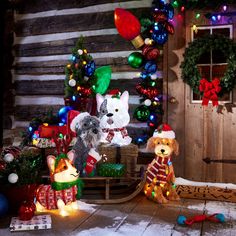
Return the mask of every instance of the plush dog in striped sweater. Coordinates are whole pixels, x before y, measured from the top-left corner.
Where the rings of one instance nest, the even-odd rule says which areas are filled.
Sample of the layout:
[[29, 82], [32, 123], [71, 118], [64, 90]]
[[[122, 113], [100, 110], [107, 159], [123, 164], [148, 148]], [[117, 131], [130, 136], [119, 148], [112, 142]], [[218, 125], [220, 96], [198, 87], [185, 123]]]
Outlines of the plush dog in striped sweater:
[[144, 192], [147, 197], [159, 203], [166, 203], [170, 200], [179, 200], [179, 197], [175, 189], [175, 176], [171, 158], [173, 154], [178, 155], [179, 151], [179, 145], [175, 138], [175, 134], [169, 125], [165, 124], [160, 126], [155, 130], [153, 136], [148, 141], [147, 146], [147, 150], [154, 151], [155, 155], [156, 155], [152, 162], [148, 166], [146, 174], [147, 180], [146, 178], [146, 183], [144, 188]]

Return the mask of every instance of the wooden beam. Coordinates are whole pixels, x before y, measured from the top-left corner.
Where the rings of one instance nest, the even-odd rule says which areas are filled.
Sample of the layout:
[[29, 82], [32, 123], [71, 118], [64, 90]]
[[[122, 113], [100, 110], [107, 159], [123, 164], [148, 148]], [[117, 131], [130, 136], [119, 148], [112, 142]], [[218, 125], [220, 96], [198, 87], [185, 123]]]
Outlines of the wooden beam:
[[[43, 34], [49, 34], [63, 32], [69, 32], [89, 30], [105, 29], [114, 28], [114, 10], [109, 12], [105, 12], [97, 13], [98, 12], [88, 14], [68, 15], [57, 16], [32, 19], [24, 20], [16, 22], [15, 28], [15, 32], [17, 37], [28, 36]], [[134, 12], [135, 16], [139, 18], [144, 14], [150, 14], [150, 8], [141, 8], [139, 9], [131, 9], [128, 11]]]
[[[76, 38], [45, 42], [38, 43], [22, 44], [18, 44], [14, 46], [15, 52], [16, 57], [24, 56], [23, 57], [29, 56], [33, 56], [37, 55], [38, 56], [55, 55], [66, 54], [70, 54], [72, 49], [75, 45], [79, 37]], [[114, 55], [116, 51], [130, 51], [134, 49], [132, 45], [129, 41], [124, 40], [120, 35], [102, 35], [100, 36], [94, 36], [84, 37], [84, 46], [91, 52], [107, 52], [114, 51]]]
[[[57, 10], [75, 8], [82, 8], [95, 5], [100, 4], [110, 3], [112, 1], [108, 0], [96, 0], [98, 1], [90, 0], [83, 1], [79, 0], [69, 0], [71, 1], [65, 0], [49, 0], [51, 1], [43, 0], [36, 0], [38, 1], [27, 2], [27, 4], [24, 2], [18, 4], [17, 7], [18, 11], [20, 14], [27, 13], [33, 13], [41, 11]], [[125, 2], [129, 0], [127, 0], [119, 0], [119, 2]]]

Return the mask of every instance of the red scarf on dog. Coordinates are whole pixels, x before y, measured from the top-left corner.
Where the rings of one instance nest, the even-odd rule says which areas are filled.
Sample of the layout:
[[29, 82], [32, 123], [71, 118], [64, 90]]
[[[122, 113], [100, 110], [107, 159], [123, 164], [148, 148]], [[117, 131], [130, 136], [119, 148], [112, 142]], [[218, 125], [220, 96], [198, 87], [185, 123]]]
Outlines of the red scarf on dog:
[[121, 133], [123, 138], [129, 135], [128, 134], [128, 133], [126, 128], [124, 127], [120, 128], [116, 128], [112, 129], [106, 128], [102, 129], [102, 132], [107, 133], [108, 133], [106, 139], [108, 142], [112, 142], [111, 141], [113, 138], [115, 134], [115, 132], [119, 132]]
[[149, 166], [147, 172], [147, 183], [152, 183], [153, 179], [156, 178], [158, 184], [165, 184], [167, 181], [167, 177], [169, 173], [168, 172], [169, 168], [168, 167], [171, 163], [171, 156], [165, 157], [156, 156], [152, 163]]

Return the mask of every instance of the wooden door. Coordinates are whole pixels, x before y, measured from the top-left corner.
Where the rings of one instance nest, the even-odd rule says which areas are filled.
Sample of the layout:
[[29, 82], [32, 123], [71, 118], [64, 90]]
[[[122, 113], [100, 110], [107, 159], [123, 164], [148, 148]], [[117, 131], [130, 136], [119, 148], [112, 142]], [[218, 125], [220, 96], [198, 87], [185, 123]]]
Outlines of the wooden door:
[[[183, 60], [183, 54], [188, 44], [191, 40], [191, 29], [194, 16], [194, 12], [187, 12], [184, 18], [176, 18], [175, 35], [169, 40], [164, 53], [166, 56], [164, 60], [165, 62], [164, 77], [166, 77], [164, 90], [165, 89], [169, 96], [173, 96], [177, 99], [178, 103], [172, 104], [166, 104], [167, 111], [166, 120], [173, 128], [176, 132], [180, 145], [181, 150], [180, 155], [174, 162], [177, 175], [191, 180], [213, 182], [229, 182], [236, 183], [236, 110], [234, 107], [230, 113], [224, 108], [222, 114], [217, 113], [216, 109], [211, 104], [207, 106], [202, 106], [201, 103], [194, 103], [192, 98], [191, 89], [181, 78], [181, 72], [180, 65]], [[234, 33], [232, 36], [236, 39], [236, 21], [231, 26]], [[233, 90], [232, 97], [232, 101], [236, 103], [236, 89]], [[202, 159], [209, 157], [213, 162], [207, 163]], [[201, 26], [210, 25], [206, 19]]]

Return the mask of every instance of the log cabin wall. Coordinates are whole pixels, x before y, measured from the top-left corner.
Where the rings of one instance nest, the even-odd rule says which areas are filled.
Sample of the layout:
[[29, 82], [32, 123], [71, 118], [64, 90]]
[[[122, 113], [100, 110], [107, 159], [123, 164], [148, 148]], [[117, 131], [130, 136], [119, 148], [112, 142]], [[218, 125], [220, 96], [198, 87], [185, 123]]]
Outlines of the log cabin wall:
[[[97, 67], [105, 65], [110, 65], [112, 69], [112, 78], [109, 89], [118, 88], [122, 91], [128, 90], [130, 94], [130, 108], [131, 122], [128, 128], [129, 133], [133, 138], [139, 135], [145, 134], [148, 130], [146, 123], [140, 123], [133, 119], [133, 112], [140, 102], [135, 86], [139, 80], [137, 77], [139, 70], [131, 68], [127, 63], [127, 58], [129, 54], [135, 50], [131, 43], [121, 38], [116, 29], [114, 23], [114, 8], [119, 7], [124, 8], [130, 11], [139, 18], [143, 15], [150, 14], [152, 0], [132, 1], [119, 0], [121, 1], [101, 0], [97, 1], [91, 0], [86, 1], [72, 0], [53, 0], [47, 1], [43, 0], [31, 1], [27, 1], [21, 0], [17, 6], [15, 17], [15, 29], [14, 50], [15, 58], [14, 65], [15, 97], [15, 110], [13, 116], [13, 127], [16, 130], [24, 129], [32, 118], [40, 115], [53, 108], [55, 115], [64, 104], [64, 83], [65, 75], [64, 70], [65, 66], [68, 62], [71, 51], [79, 37], [83, 34], [86, 48], [93, 57]], [[161, 76], [162, 64], [162, 59], [160, 59], [159, 67]], [[160, 92], [162, 92], [162, 79], [159, 83]]]

